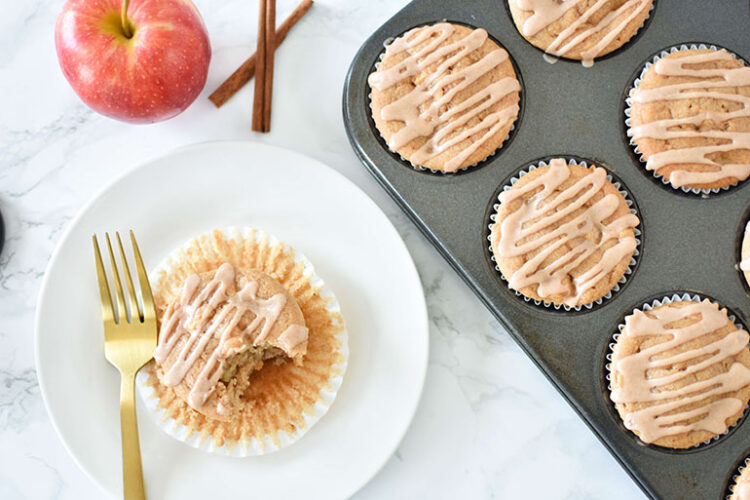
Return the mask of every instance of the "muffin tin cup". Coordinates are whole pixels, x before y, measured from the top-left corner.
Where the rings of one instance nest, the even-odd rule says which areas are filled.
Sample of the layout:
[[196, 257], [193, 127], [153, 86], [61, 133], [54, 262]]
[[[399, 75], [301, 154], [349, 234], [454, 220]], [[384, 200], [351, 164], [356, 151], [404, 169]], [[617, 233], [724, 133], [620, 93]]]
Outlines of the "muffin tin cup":
[[[602, 297], [592, 302], [576, 306], [570, 306], [537, 300], [524, 295], [519, 291], [510, 287], [508, 281], [502, 273], [497, 263], [491, 245], [491, 231], [494, 224], [499, 206], [499, 197], [501, 193], [510, 189], [521, 177], [534, 170], [548, 165], [552, 158], [564, 158], [568, 165], [579, 165], [587, 168], [591, 164], [604, 168], [594, 162], [564, 155], [547, 157], [530, 164], [525, 168], [520, 169], [516, 174], [508, 179], [497, 192], [493, 199], [488, 222], [486, 240], [490, 242], [487, 248], [495, 272], [507, 289], [526, 303], [549, 310], [563, 312], [576, 312], [587, 311], [601, 305], [610, 299], [622, 289], [635, 271], [642, 249], [642, 221], [634, 229], [636, 240], [636, 247], [627, 269], [618, 282]], [[632, 196], [619, 179], [615, 179], [611, 172], [607, 171], [607, 180], [612, 184], [624, 198], [632, 213], [642, 220]]]
[[[596, 56], [590, 66], [586, 66], [582, 60], [561, 56], [557, 56], [549, 53], [527, 41], [532, 46], [542, 52], [544, 60], [550, 64], [554, 64], [561, 60], [580, 63], [583, 67], [588, 68], [592, 67], [599, 61], [616, 55], [621, 51], [626, 50], [631, 43], [635, 42], [647, 27], [656, 7], [657, 0], [653, 0], [646, 17], [643, 22], [633, 35], [624, 43], [616, 49], [608, 53]], [[509, 16], [512, 18], [509, 5], [510, 0], [504, 1]], [[523, 36], [519, 31], [519, 35]]]
[[[734, 58], [740, 61], [747, 67], [748, 62], [732, 51], [718, 45], [702, 43], [684, 43], [668, 47], [651, 56], [642, 66], [636, 77], [631, 83], [626, 93], [624, 115], [625, 113], [625, 127], [626, 133], [630, 128], [631, 102], [631, 95], [639, 85], [650, 67], [662, 58], [674, 53], [684, 50], [708, 49], [716, 51], [723, 49], [730, 53]], [[739, 181], [727, 186], [719, 188], [704, 189], [690, 188], [685, 186], [677, 187], [672, 185], [668, 178], [646, 169], [646, 161], [634, 140], [628, 136], [628, 143], [634, 154], [638, 159], [645, 174], [651, 176], [668, 188], [679, 192], [706, 197], [710, 195], [725, 192], [745, 182]]]
[[[254, 437], [249, 440], [221, 444], [200, 429], [191, 429], [184, 423], [169, 416], [167, 410], [159, 405], [160, 400], [154, 389], [148, 382], [153, 363], [143, 368], [137, 376], [135, 384], [149, 414], [161, 429], [174, 438], [192, 447], [209, 453], [231, 457], [243, 457], [263, 455], [279, 450], [299, 440], [328, 410], [335, 399], [343, 380], [348, 361], [348, 335], [345, 328], [339, 331], [336, 336], [341, 343], [336, 353], [341, 356], [342, 362], [335, 366], [336, 372], [321, 389], [317, 400], [311, 409], [304, 412], [304, 425], [296, 427], [295, 432], [278, 431], [275, 436], [267, 433], [260, 441]], [[244, 239], [254, 238], [258, 241], [267, 240], [271, 248], [281, 246], [293, 253], [295, 262], [302, 262], [305, 268], [304, 274], [311, 284], [326, 301], [326, 310], [340, 315], [340, 306], [335, 296], [326, 283], [317, 275], [311, 262], [302, 254], [264, 231], [245, 227], [241, 228], [231, 227], [221, 230], [226, 237], [241, 235]], [[170, 261], [179, 255], [180, 249], [189, 246], [189, 242], [168, 255], [148, 276], [155, 277], [162, 271], [168, 272], [171, 266]]]
[[[688, 292], [681, 292], [663, 296], [644, 303], [634, 309], [625, 316], [633, 314], [637, 311], [648, 311], [663, 305], [686, 301], [700, 302], [707, 299], [719, 305], [720, 309], [727, 309], [728, 319], [739, 329], [747, 330], [735, 314], [721, 303], [710, 297]], [[688, 453], [700, 450], [722, 440], [743, 423], [750, 409], [750, 401], [736, 422], [731, 425], [722, 433], [691, 447], [683, 449], [671, 448], [644, 442], [631, 430], [625, 429], [640, 445], [674, 454]], [[611, 406], [615, 417], [624, 428], [620, 415], [614, 402], [610, 399], [612, 371], [612, 358], [615, 346], [625, 326], [624, 316], [623, 321], [617, 325], [616, 332], [612, 336], [605, 357], [605, 379], [607, 383], [607, 401]]]
[[[524, 86], [518, 67], [509, 51], [497, 40], [488, 34], [490, 40], [507, 52], [520, 86], [518, 104], [519, 110], [506, 137], [496, 149], [485, 158], [477, 162], [454, 171], [448, 171], [436, 170], [414, 164], [395, 150], [392, 150], [376, 125], [372, 116], [370, 117], [371, 127], [377, 136], [382, 147], [406, 166], [417, 171], [434, 174], [448, 176], [464, 173], [488, 162], [506, 146], [512, 139], [523, 114]], [[383, 43], [383, 48], [372, 68], [371, 74], [378, 69], [388, 46], [396, 39], [404, 35], [411, 30], [444, 22], [466, 26], [473, 29], [477, 27], [465, 23], [442, 19], [437, 21], [421, 24], [405, 30], [397, 35], [386, 38]], [[367, 105], [371, 115], [375, 114], [372, 108], [372, 90], [368, 83]]]

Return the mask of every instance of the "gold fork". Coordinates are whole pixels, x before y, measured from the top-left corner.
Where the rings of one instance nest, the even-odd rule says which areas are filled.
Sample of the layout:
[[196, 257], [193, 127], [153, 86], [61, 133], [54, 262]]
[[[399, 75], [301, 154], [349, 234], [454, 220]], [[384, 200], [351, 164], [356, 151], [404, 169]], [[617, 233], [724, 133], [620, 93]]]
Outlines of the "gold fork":
[[105, 334], [105, 358], [121, 372], [120, 410], [123, 468], [123, 488], [125, 500], [141, 500], [145, 499], [135, 406], [135, 377], [140, 368], [152, 358], [157, 342], [157, 327], [154, 303], [148, 279], [134, 234], [130, 230], [130, 235], [140, 288], [142, 303], [142, 307], [139, 306], [129, 268], [119, 233], [115, 233], [121, 258], [121, 264], [127, 287], [128, 304], [126, 309], [125, 298], [109, 235], [105, 233], [117, 304], [113, 303], [96, 235], [93, 236], [93, 241]]

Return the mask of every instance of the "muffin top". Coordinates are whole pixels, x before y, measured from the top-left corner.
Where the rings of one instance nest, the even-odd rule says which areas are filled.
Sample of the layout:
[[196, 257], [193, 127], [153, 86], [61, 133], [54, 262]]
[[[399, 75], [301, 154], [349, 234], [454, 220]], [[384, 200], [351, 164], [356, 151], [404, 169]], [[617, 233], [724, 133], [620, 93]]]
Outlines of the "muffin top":
[[611, 397], [627, 428], [633, 431], [642, 441], [672, 448], [689, 448], [723, 433], [741, 416], [750, 396], [750, 353], [748, 332], [739, 328], [729, 319], [726, 309], [720, 309], [717, 304], [706, 299], [700, 302], [686, 300], [662, 305], [646, 311], [637, 310], [628, 316], [613, 349], [611, 368]]
[[585, 66], [592, 66], [594, 58], [610, 53], [620, 47], [635, 35], [648, 16], [653, 0], [510, 0], [509, 5], [514, 22], [521, 33], [530, 43], [550, 54], [571, 59], [582, 60]]
[[556, 305], [579, 306], [592, 302], [606, 295], [626, 272], [637, 245], [634, 230], [640, 221], [631, 211], [622, 194], [607, 179], [606, 170], [595, 166], [568, 165], [563, 158], [555, 158], [547, 165], [530, 171], [499, 196], [500, 203], [491, 233], [491, 247], [499, 268], [510, 286], [527, 297]]
[[742, 243], [741, 251], [741, 255], [740, 270], [743, 271], [746, 280], [749, 286], [750, 284], [750, 221], [748, 221], [745, 231]]
[[646, 168], [678, 188], [711, 189], [729, 186], [750, 176], [750, 67], [746, 67], [726, 50], [695, 49], [676, 51], [660, 59], [648, 68], [639, 84], [630, 92], [630, 126], [628, 134], [646, 162]]
[[739, 476], [736, 480], [734, 484], [730, 487], [731, 493], [729, 500], [750, 500], [750, 467], [747, 466], [747, 459], [745, 464], [742, 468]]
[[244, 389], [246, 384], [233, 381], [231, 376], [239, 371], [245, 375], [261, 366], [264, 359], [281, 354], [300, 360], [305, 353], [308, 333], [303, 315], [296, 301], [283, 286], [270, 276], [258, 270], [237, 271], [231, 264], [225, 263], [214, 271], [191, 275], [184, 282], [181, 295], [170, 303], [160, 322], [159, 342], [153, 357], [163, 371], [162, 382], [169, 387], [174, 387], [176, 393], [194, 409], [212, 418], [226, 418], [237, 404], [237, 394], [232, 394], [234, 389]]
[[412, 29], [389, 44], [376, 71], [369, 76], [372, 115], [377, 128], [389, 147], [416, 166], [444, 172], [453, 172], [475, 164], [492, 154], [508, 136], [519, 111], [519, 83], [507, 52], [489, 38], [486, 31], [448, 23], [439, 24]]

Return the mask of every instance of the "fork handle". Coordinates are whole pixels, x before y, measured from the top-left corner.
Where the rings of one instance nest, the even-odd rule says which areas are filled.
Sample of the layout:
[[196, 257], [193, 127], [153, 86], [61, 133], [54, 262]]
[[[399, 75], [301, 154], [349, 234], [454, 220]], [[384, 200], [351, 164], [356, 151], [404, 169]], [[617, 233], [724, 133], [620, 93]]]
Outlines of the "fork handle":
[[121, 373], [121, 391], [120, 395], [122, 451], [123, 461], [123, 484], [124, 500], [146, 500], [143, 480], [141, 460], [135, 404], [135, 373]]

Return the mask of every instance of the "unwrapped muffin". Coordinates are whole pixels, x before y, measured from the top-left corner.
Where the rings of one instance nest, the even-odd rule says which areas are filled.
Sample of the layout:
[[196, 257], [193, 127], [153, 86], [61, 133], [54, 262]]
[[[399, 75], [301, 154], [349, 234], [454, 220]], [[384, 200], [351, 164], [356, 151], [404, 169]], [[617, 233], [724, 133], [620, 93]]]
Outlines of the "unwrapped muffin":
[[257, 455], [276, 450], [297, 440], [329, 409], [341, 384], [348, 357], [347, 335], [337, 302], [308, 260], [293, 249], [260, 230], [231, 228], [202, 234], [171, 254], [154, 275], [152, 286], [160, 326], [159, 341], [154, 361], [147, 365], [139, 379], [149, 407], [157, 413], [162, 428], [174, 437], [198, 448], [233, 456]]

